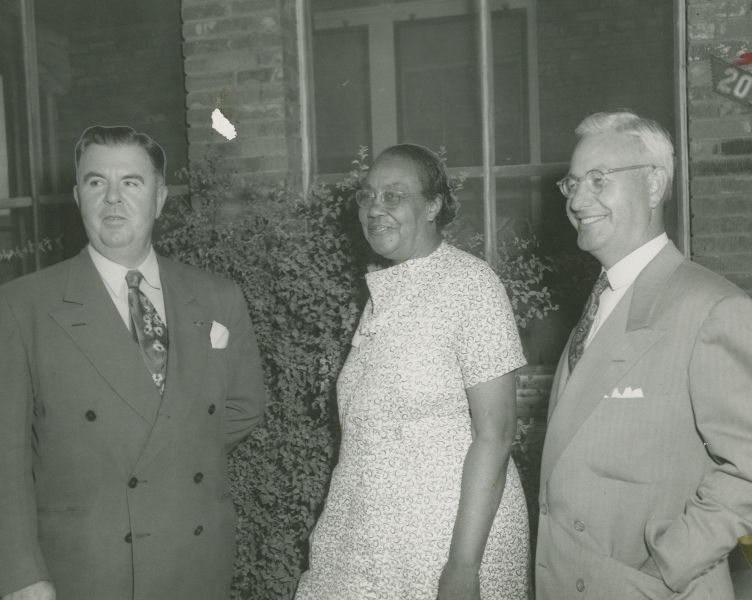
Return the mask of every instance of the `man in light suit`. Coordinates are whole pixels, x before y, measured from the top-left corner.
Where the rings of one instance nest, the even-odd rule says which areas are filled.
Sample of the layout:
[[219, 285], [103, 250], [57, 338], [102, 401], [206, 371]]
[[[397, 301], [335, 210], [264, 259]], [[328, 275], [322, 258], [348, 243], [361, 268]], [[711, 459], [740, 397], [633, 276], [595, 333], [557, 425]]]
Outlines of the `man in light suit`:
[[627, 112], [595, 114], [585, 119], [576, 130], [580, 140], [572, 158], [569, 175], [558, 184], [567, 198], [566, 212], [577, 233], [579, 247], [599, 259], [603, 271], [559, 363], [552, 390], [541, 472], [540, 513], [536, 566], [538, 600], [592, 599], [597, 600], [657, 599], [734, 600], [726, 557], [740, 536], [752, 531], [752, 300], [725, 279], [684, 258], [664, 233], [663, 212], [673, 177], [673, 148], [667, 133], [657, 124]]
[[263, 417], [265, 396], [259, 353], [244, 298], [236, 285], [206, 272], [156, 256], [151, 244], [152, 227], [166, 200], [164, 151], [148, 137], [126, 127], [92, 127], [85, 131], [76, 147], [77, 183], [74, 192], [90, 244], [74, 258], [0, 287], [0, 597], [6, 599], [111, 600], [218, 600], [229, 597], [235, 552], [235, 515], [230, 489], [227, 454]]

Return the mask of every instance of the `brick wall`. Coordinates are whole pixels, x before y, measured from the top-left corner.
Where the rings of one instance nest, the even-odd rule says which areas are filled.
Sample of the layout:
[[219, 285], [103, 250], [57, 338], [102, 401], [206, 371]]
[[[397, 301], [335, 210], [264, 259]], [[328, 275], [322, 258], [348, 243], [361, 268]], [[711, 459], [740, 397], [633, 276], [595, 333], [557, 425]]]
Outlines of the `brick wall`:
[[[297, 41], [294, 0], [182, 0], [184, 66], [186, 75], [189, 159], [192, 166], [199, 164], [207, 154], [222, 157], [224, 165], [237, 170], [244, 179], [291, 180], [299, 178], [301, 170], [301, 154], [297, 54]], [[212, 129], [210, 115], [215, 108], [219, 108], [235, 126], [238, 136], [230, 141]]]
[[725, 276], [748, 292], [752, 292], [752, 110], [722, 97], [713, 91], [709, 56], [713, 55], [732, 63], [740, 53], [752, 51], [752, 3], [748, 0], [724, 0], [704, 1], [688, 0], [688, 60], [690, 163], [690, 203], [693, 259]]

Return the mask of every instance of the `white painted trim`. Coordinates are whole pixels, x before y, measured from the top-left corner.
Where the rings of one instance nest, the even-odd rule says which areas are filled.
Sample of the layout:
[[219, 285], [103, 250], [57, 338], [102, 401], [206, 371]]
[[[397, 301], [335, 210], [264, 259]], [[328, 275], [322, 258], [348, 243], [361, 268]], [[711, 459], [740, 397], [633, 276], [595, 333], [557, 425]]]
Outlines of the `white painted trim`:
[[390, 15], [386, 13], [381, 18], [372, 20], [368, 25], [370, 89], [372, 155], [373, 159], [383, 150], [398, 143], [397, 108], [397, 82], [394, 31], [394, 24]]
[[302, 188], [302, 196], [307, 196], [313, 176], [314, 154], [313, 155], [314, 137], [312, 118], [313, 113], [312, 108], [313, 93], [311, 72], [310, 23], [307, 0], [296, 0], [296, 15], [297, 37], [299, 83], [300, 105], [301, 166]]
[[[336, 28], [346, 26], [367, 25], [374, 21], [385, 19], [392, 21], [399, 21], [461, 15], [465, 15], [469, 13], [467, 0], [420, 0], [412, 2], [405, 2], [388, 6], [384, 5], [319, 12], [313, 14], [314, 29]], [[491, 11], [507, 9], [527, 8], [531, 0], [488, 0]]]
[[496, 178], [493, 171], [495, 164], [495, 124], [494, 101], [494, 63], [491, 12], [488, 0], [478, 0], [478, 9], [480, 40], [479, 57], [481, 88], [482, 136], [483, 174], [484, 232], [484, 246], [486, 262], [495, 267], [497, 255], [497, 248], [496, 231], [497, 227], [496, 208]]
[[10, 196], [9, 173], [9, 152], [6, 128], [6, 119], [4, 97], [3, 77], [0, 74], [0, 198], [6, 198]]
[[689, 176], [688, 96], [687, 75], [687, 9], [686, 0], [674, 0], [675, 30], [675, 96], [676, 116], [675, 155], [676, 153], [675, 178], [677, 185], [677, 203], [678, 235], [679, 249], [687, 258], [691, 257], [690, 189]]

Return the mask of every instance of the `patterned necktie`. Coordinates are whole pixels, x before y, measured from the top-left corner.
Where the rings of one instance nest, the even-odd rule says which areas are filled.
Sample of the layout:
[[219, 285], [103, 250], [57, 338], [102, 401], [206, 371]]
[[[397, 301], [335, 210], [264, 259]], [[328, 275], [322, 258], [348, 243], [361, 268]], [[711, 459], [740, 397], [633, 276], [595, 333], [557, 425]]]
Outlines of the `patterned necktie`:
[[587, 338], [594, 321], [599, 305], [600, 296], [609, 285], [607, 274], [603, 271], [596, 282], [584, 308], [583, 313], [574, 333], [569, 349], [568, 361], [570, 376], [584, 352]]
[[128, 302], [130, 313], [132, 330], [138, 343], [142, 357], [151, 374], [160, 394], [164, 394], [168, 346], [168, 337], [166, 327], [156, 311], [153, 305], [139, 287], [143, 277], [142, 273], [136, 269], [127, 272], [125, 279], [128, 287]]

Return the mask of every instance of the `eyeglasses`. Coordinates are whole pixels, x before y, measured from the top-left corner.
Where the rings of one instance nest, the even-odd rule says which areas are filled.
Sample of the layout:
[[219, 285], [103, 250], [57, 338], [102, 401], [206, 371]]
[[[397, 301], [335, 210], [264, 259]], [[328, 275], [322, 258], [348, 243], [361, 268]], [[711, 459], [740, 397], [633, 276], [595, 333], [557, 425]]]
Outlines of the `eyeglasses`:
[[356, 192], [355, 196], [357, 204], [362, 208], [369, 209], [375, 202], [379, 195], [381, 195], [384, 206], [389, 209], [395, 208], [402, 202], [405, 197], [415, 195], [421, 195], [423, 192], [416, 192], [412, 193], [393, 191], [387, 191], [377, 194], [370, 190], [366, 189], [361, 189]]
[[563, 195], [568, 199], [573, 197], [576, 193], [580, 183], [584, 180], [589, 190], [594, 194], [598, 194], [602, 192], [606, 182], [606, 175], [617, 172], [649, 167], [656, 168], [656, 166], [651, 164], [641, 164], [637, 165], [605, 170], [607, 171], [594, 170], [588, 171], [584, 177], [579, 178], [569, 175], [561, 180], [557, 184]]

